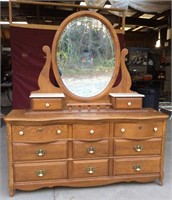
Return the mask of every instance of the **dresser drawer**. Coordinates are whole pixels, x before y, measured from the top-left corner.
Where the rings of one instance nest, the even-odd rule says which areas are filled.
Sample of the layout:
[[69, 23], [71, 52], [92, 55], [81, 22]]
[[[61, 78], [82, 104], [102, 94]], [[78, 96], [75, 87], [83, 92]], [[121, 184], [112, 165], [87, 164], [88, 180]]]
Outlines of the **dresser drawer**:
[[116, 137], [131, 138], [136, 138], [153, 137], [161, 137], [163, 132], [163, 127], [161, 122], [156, 122], [158, 123], [152, 122], [148, 122], [150, 123], [121, 123], [115, 124], [115, 132], [114, 132]]
[[35, 99], [31, 99], [31, 104], [32, 110], [37, 111], [47, 111], [62, 110], [62, 99], [56, 98], [52, 99], [54, 98], [37, 98]]
[[17, 143], [13, 143], [13, 157], [14, 161], [23, 161], [36, 160], [55, 159], [67, 158], [67, 142], [65, 141], [59, 141], [61, 142], [57, 142], [45, 144], [31, 144]]
[[107, 176], [108, 174], [108, 159], [104, 159], [102, 160], [96, 160], [80, 161], [73, 161], [73, 171], [72, 169], [73, 174], [73, 178], [77, 178], [90, 177]]
[[36, 163], [18, 164], [14, 164], [14, 174], [15, 174], [14, 178], [16, 182], [21, 181], [38, 181], [45, 180], [62, 179], [67, 178], [67, 161], [63, 161], [65, 162], [58, 162], [40, 163]]
[[137, 109], [142, 108], [142, 98], [125, 98], [120, 97], [116, 98], [113, 98], [111, 99], [113, 107], [113, 108], [120, 109]]
[[120, 156], [131, 155], [159, 155], [161, 154], [162, 140], [161, 138], [155, 138], [157, 139], [141, 140], [134, 141], [130, 140], [118, 139], [114, 140], [114, 155]]
[[73, 142], [73, 157], [76, 158], [84, 158], [103, 157], [107, 157], [109, 154], [109, 144], [108, 140], [100, 140], [102, 141], [92, 142], [87, 142], [77, 141]]
[[52, 125], [50, 126], [12, 126], [12, 140], [15, 141], [36, 141], [51, 141], [59, 139], [67, 138], [67, 125]]
[[109, 136], [109, 124], [86, 124], [88, 125], [84, 124], [76, 124], [74, 125], [73, 126], [73, 136], [74, 138], [89, 139], [104, 138]]
[[161, 159], [157, 157], [156, 158], [152, 158], [152, 157], [150, 158], [136, 158], [128, 159], [122, 158], [124, 159], [115, 159], [114, 162], [114, 175], [123, 175], [140, 174], [158, 173], [160, 173], [160, 167]]

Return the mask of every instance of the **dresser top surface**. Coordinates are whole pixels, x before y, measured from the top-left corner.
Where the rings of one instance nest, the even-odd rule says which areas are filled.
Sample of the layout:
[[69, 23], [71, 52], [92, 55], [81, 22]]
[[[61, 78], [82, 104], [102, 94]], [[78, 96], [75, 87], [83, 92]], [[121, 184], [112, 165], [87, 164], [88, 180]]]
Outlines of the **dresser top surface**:
[[93, 120], [142, 120], [155, 119], [164, 120], [168, 118], [168, 115], [162, 113], [158, 111], [151, 109], [131, 110], [115, 110], [111, 109], [108, 111], [100, 111], [96, 112], [92, 111], [80, 111], [52, 112], [42, 112], [44, 111], [35, 112], [28, 110], [13, 110], [4, 118], [6, 122], [19, 121], [35, 122], [52, 121], [57, 121], [55, 120], [62, 121], [76, 121]]

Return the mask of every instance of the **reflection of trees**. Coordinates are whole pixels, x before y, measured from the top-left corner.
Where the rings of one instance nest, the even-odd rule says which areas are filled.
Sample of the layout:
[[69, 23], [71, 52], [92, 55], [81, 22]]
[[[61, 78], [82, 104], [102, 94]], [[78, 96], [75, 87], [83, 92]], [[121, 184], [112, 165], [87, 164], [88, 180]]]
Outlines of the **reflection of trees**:
[[58, 64], [65, 69], [67, 69], [71, 67], [76, 69], [82, 67], [86, 67], [97, 68], [108, 67], [112, 66], [113, 68], [114, 56], [113, 41], [111, 40], [111, 36], [106, 28], [99, 20], [87, 17], [82, 17], [84, 18], [79, 18], [71, 22], [64, 31], [61, 37], [60, 41], [58, 45]]

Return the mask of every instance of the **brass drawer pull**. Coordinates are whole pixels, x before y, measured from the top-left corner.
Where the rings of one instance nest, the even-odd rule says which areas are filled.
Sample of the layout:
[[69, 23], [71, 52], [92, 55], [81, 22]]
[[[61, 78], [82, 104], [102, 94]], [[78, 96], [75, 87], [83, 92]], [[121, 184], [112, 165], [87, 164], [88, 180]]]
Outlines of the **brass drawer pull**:
[[38, 177], [42, 177], [45, 176], [46, 171], [44, 170], [38, 170], [37, 169], [36, 174]]
[[39, 150], [36, 150], [36, 155], [40, 157], [45, 155], [46, 151], [41, 149], [37, 149]]
[[94, 154], [96, 152], [96, 148], [91, 146], [92, 147], [87, 148], [87, 152], [90, 154]]
[[125, 128], [121, 128], [123, 129], [119, 130], [123, 133], [126, 131]]
[[96, 172], [96, 169], [92, 167], [88, 167], [87, 169], [87, 173], [90, 174], [92, 174]]
[[94, 134], [96, 132], [94, 130], [90, 130], [90, 134]]
[[130, 102], [128, 102], [127, 105], [130, 106], [133, 104]]
[[48, 108], [50, 105], [51, 104], [47, 103], [44, 105]]
[[24, 135], [24, 131], [19, 131], [19, 133], [17, 133], [21, 136]]
[[62, 132], [59, 128], [56, 132], [57, 134], [61, 134]]
[[155, 126], [153, 129], [154, 132], [157, 132], [158, 130], [157, 126], [156, 128]]
[[134, 168], [134, 170], [138, 172], [142, 170], [142, 169], [141, 165], [136, 165], [132, 167]]
[[139, 145], [135, 145], [137, 146], [134, 146], [135, 151], [140, 152], [143, 150], [143, 146]]

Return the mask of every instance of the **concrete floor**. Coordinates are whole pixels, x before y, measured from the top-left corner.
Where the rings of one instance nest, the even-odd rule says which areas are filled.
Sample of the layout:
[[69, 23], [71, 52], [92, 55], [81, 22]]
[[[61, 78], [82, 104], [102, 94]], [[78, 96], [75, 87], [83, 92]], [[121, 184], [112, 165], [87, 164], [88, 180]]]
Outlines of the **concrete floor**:
[[0, 199], [5, 200], [65, 200], [123, 200], [168, 200], [172, 199], [172, 130], [172, 121], [168, 120], [167, 126], [167, 130], [165, 150], [165, 171], [164, 182], [163, 186], [158, 185], [157, 181], [149, 183], [118, 183], [106, 186], [87, 188], [69, 188], [65, 187], [47, 188], [41, 189], [34, 191], [29, 192], [27, 191], [21, 191], [17, 190], [14, 197], [9, 197], [8, 190], [8, 186], [7, 151], [6, 131], [6, 127], [3, 121], [0, 128], [1, 132], [0, 137]]

